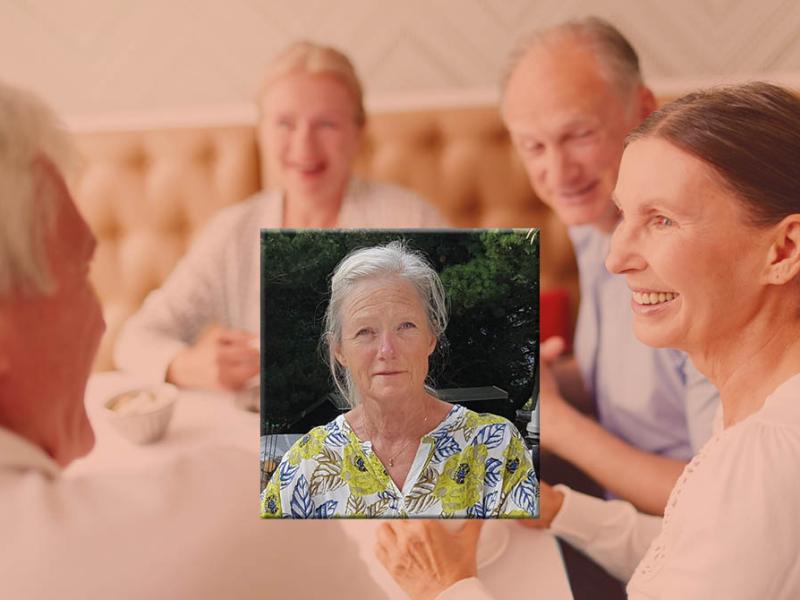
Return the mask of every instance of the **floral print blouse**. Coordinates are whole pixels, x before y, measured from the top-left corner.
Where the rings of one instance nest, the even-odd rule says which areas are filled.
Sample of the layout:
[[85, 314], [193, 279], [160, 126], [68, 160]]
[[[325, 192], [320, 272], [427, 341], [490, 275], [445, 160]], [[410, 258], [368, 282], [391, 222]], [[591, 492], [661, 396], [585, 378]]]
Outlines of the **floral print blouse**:
[[529, 452], [516, 428], [504, 418], [490, 414], [479, 414], [455, 404], [443, 421], [432, 431], [423, 437], [402, 490], [390, 478], [369, 442], [361, 442], [342, 415], [324, 426], [316, 427], [295, 443], [284, 456], [261, 496], [261, 518], [309, 518], [354, 517], [388, 518], [395, 517], [464, 517], [477, 518], [510, 517], [530, 518], [538, 516], [539, 488]]

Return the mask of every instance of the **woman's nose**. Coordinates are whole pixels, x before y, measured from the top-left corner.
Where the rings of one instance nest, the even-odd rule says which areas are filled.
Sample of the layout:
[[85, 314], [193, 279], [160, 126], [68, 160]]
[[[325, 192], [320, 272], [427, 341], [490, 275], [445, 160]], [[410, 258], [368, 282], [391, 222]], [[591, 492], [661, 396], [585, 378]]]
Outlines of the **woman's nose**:
[[315, 133], [312, 127], [306, 125], [302, 125], [295, 128], [292, 137], [292, 154], [295, 160], [313, 160], [317, 158], [318, 152], [318, 147]]
[[395, 341], [391, 333], [388, 332], [381, 335], [379, 341], [379, 354], [381, 357], [390, 358], [395, 356]]
[[623, 274], [628, 272], [642, 270], [646, 266], [646, 262], [641, 255], [639, 245], [635, 237], [626, 226], [624, 222], [621, 222], [614, 231], [611, 238], [609, 250], [605, 263], [607, 270], [612, 273], [619, 274]]

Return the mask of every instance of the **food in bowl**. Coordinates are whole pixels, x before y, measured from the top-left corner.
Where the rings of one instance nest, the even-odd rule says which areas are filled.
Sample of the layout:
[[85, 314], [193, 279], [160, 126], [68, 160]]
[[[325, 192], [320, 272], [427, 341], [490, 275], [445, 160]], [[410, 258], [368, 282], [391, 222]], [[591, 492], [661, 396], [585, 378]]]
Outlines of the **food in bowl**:
[[145, 444], [157, 441], [163, 437], [171, 419], [178, 393], [176, 387], [169, 384], [163, 384], [153, 387], [127, 391], [114, 396], [105, 403], [106, 413], [111, 423], [119, 433], [132, 442], [139, 444]]
[[172, 402], [171, 398], [162, 393], [160, 394], [150, 390], [136, 390], [138, 391], [127, 392], [113, 398], [107, 405], [108, 409], [123, 415], [128, 414], [143, 414], [155, 410]]

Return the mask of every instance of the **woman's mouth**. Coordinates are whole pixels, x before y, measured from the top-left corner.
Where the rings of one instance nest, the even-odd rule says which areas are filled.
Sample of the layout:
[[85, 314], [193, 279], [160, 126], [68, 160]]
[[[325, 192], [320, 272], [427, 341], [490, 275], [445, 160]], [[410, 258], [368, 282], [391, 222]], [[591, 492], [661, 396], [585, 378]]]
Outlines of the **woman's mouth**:
[[646, 316], [660, 314], [668, 309], [678, 298], [680, 294], [674, 292], [658, 291], [644, 291], [632, 290], [632, 295], [631, 306], [634, 314]]
[[322, 161], [317, 163], [290, 163], [288, 167], [303, 177], [314, 177], [319, 175], [325, 171], [326, 166]]
[[633, 299], [637, 304], [644, 305], [654, 305], [669, 302], [676, 298], [679, 294], [672, 292], [658, 292], [654, 291], [650, 292], [642, 292], [632, 291]]

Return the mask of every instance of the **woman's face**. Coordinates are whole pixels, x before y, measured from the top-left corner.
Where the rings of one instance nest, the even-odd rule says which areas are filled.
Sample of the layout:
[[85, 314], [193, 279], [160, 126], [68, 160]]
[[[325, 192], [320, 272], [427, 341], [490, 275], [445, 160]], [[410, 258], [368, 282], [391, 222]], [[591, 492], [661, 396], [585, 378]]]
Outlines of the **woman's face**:
[[423, 303], [413, 285], [400, 277], [384, 277], [358, 282], [343, 303], [341, 317], [342, 327], [341, 340], [334, 349], [335, 358], [348, 370], [360, 397], [381, 401], [389, 400], [402, 401], [423, 391], [428, 369], [428, 359], [435, 347], [436, 339], [429, 326]]
[[609, 271], [625, 275], [631, 291], [635, 333], [641, 341], [651, 346], [679, 348], [688, 351], [708, 351], [717, 342], [732, 343], [740, 329], [746, 326], [763, 304], [764, 287], [761, 283], [769, 244], [769, 229], [759, 229], [746, 223], [744, 209], [732, 193], [722, 186], [718, 175], [698, 159], [660, 139], [647, 138], [632, 143], [624, 152], [614, 198], [624, 215], [613, 235], [606, 265]]
[[351, 174], [352, 163], [359, 148], [361, 128], [357, 123], [354, 101], [346, 87], [333, 76], [321, 74], [314, 75], [303, 72], [294, 72], [284, 76], [272, 84], [262, 100], [262, 117], [259, 127], [262, 148], [265, 152], [271, 174], [276, 172], [288, 198], [312, 198], [323, 202], [342, 197]]

